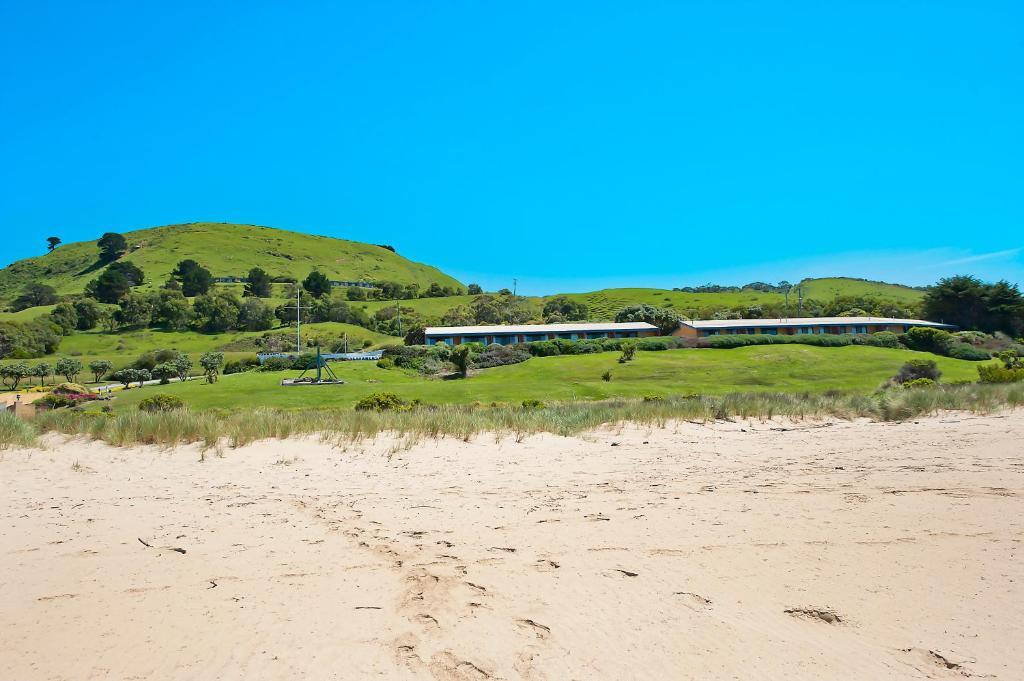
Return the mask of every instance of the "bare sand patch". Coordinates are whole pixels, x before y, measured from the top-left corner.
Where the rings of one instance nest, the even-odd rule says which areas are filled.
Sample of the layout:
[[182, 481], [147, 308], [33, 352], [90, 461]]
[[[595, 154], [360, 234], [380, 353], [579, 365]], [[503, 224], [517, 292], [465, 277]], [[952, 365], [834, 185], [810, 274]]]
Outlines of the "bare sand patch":
[[581, 436], [426, 441], [396, 453], [389, 439], [337, 450], [310, 438], [259, 443], [200, 460], [197, 448], [115, 448], [99, 443], [51, 440], [50, 448], [0, 452], [0, 679], [352, 679], [356, 678], [533, 679], [787, 678], [792, 679], [1019, 678], [1024, 665], [1024, 513], [1024, 412], [1000, 416], [949, 415], [905, 423], [782, 424], [741, 422], [614, 430]]

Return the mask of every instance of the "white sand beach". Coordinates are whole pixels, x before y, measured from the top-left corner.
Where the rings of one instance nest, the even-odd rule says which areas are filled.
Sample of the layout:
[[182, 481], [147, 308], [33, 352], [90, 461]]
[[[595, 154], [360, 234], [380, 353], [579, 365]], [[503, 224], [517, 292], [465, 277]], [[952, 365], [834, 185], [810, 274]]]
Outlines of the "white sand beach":
[[46, 449], [0, 451], [0, 678], [21, 681], [40, 679], [822, 679], [1021, 678], [1024, 659], [1024, 411], [998, 416], [951, 414], [905, 423], [678, 423], [663, 429], [628, 427], [579, 436], [425, 441], [404, 450], [390, 439], [338, 449], [312, 438], [265, 442], [200, 458], [198, 448], [116, 448], [97, 442], [49, 440]]

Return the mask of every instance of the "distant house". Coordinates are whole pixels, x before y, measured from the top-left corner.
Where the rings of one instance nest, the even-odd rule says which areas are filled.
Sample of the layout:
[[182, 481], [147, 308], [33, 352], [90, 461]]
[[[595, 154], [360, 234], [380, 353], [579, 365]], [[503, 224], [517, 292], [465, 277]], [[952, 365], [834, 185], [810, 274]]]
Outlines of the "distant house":
[[949, 330], [957, 328], [952, 325], [922, 320], [875, 317], [820, 317], [810, 318], [750, 319], [726, 320], [703, 320], [683, 321], [678, 329], [673, 335], [693, 338], [720, 335], [766, 334], [771, 335], [833, 334], [865, 334], [883, 331], [902, 333], [913, 327], [929, 327]]
[[660, 334], [656, 326], [642, 322], [618, 323], [607, 322], [601, 323], [576, 322], [555, 324], [493, 325], [453, 327], [427, 327], [424, 332], [427, 346], [442, 343], [453, 345], [465, 343], [478, 342], [487, 345], [493, 344], [506, 345], [556, 339], [576, 340], [606, 338], [630, 338], [656, 336]]

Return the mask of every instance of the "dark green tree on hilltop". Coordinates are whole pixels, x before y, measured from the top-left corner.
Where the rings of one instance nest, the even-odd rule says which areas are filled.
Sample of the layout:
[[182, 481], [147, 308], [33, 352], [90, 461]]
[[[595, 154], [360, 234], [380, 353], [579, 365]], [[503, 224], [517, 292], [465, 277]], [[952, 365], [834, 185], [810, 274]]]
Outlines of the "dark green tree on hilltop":
[[48, 251], [51, 252], [59, 245], [63, 242], [59, 237], [52, 236], [47, 238], [48, 246]]
[[302, 284], [303, 288], [313, 296], [317, 298], [329, 295], [331, 290], [331, 284], [326, 275], [318, 271], [314, 270], [303, 280]]
[[128, 244], [124, 236], [117, 233], [109, 232], [102, 235], [96, 244], [100, 249], [101, 253], [100, 257], [103, 262], [110, 262], [115, 260], [122, 256], [127, 250]]
[[193, 259], [187, 259], [179, 262], [172, 272], [172, 276], [180, 285], [182, 294], [187, 297], [192, 297], [206, 294], [213, 285], [213, 277], [209, 270], [203, 267]]

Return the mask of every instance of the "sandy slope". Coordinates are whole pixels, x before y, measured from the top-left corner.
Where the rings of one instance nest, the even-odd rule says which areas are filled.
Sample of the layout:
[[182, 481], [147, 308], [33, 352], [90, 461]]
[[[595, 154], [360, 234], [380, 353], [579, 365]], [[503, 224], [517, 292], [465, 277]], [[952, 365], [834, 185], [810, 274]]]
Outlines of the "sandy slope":
[[599, 433], [587, 437], [429, 442], [395, 453], [390, 442], [340, 451], [311, 440], [268, 442], [200, 460], [196, 449], [116, 449], [94, 443], [54, 444], [48, 451], [6, 451], [0, 464], [0, 679], [360, 679], [364, 678], [511, 679], [844, 679], [1022, 677], [1024, 642], [1024, 411], [1003, 417], [948, 416], [900, 425], [849, 423], [827, 426], [738, 423]]

